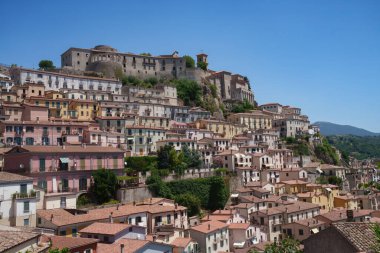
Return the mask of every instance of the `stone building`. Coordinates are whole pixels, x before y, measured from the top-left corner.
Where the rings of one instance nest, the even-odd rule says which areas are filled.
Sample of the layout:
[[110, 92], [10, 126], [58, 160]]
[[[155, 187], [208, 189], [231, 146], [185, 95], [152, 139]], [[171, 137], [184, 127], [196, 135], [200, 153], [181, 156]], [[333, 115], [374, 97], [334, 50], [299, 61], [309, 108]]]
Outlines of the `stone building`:
[[108, 77], [115, 78], [115, 70], [120, 68], [125, 75], [140, 76], [153, 76], [175, 78], [179, 76], [180, 73], [185, 71], [186, 65], [185, 61], [176, 51], [172, 54], [155, 56], [118, 52], [118, 50], [109, 46], [103, 45], [98, 45], [91, 49], [75, 48], [70, 48], [61, 55], [61, 68], [69, 67], [75, 70], [86, 71], [103, 72]]

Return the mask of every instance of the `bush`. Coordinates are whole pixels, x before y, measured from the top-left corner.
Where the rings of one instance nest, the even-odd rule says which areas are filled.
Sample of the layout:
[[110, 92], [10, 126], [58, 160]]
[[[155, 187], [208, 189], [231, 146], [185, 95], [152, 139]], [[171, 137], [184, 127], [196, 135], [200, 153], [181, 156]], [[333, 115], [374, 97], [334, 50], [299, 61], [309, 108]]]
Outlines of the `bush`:
[[144, 173], [153, 169], [157, 166], [157, 157], [153, 156], [144, 156], [140, 157], [129, 157], [125, 158], [125, 160], [127, 163], [127, 168], [129, 168], [135, 171], [142, 172]]
[[231, 111], [234, 113], [242, 113], [247, 112], [254, 109], [254, 106], [245, 99], [243, 102], [239, 102], [234, 104], [232, 107]]
[[41, 60], [39, 63], [39, 68], [42, 70], [52, 70], [56, 68], [51, 60]]
[[196, 81], [185, 79], [179, 79], [173, 81], [175, 85], [176, 85], [178, 98], [179, 98], [183, 101], [185, 106], [197, 106], [201, 105], [202, 101], [201, 96], [202, 98], [202, 91], [201, 87]]
[[87, 206], [88, 205], [93, 204], [93, 203], [87, 194], [82, 194], [84, 195], [80, 195], [77, 200], [77, 204], [78, 208], [81, 207]]
[[195, 61], [191, 56], [185, 55], [183, 57], [185, 60], [186, 64], [186, 68], [195, 68]]
[[201, 210], [201, 201], [194, 195], [190, 193], [184, 193], [186, 194], [181, 194], [175, 197], [175, 201], [180, 205], [185, 206], [188, 208], [188, 216], [190, 216], [199, 215]]
[[107, 202], [114, 198], [116, 194], [118, 183], [116, 174], [112, 171], [105, 168], [94, 171], [92, 175], [94, 180], [94, 184], [91, 188], [90, 190], [97, 203], [100, 204]]
[[208, 67], [208, 63], [198, 61], [197, 63], [197, 67], [205, 71], [206, 71]]

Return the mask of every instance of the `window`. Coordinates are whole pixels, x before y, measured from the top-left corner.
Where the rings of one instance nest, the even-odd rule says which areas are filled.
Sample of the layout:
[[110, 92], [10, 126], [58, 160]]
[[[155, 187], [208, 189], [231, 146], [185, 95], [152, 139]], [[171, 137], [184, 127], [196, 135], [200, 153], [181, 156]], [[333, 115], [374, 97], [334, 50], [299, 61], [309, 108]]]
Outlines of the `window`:
[[304, 234], [303, 229], [299, 229], [299, 235], [303, 235]]
[[46, 168], [45, 165], [45, 158], [40, 158], [39, 160], [40, 168], [40, 172], [44, 172]]
[[29, 218], [24, 219], [24, 223], [23, 221], [24, 225], [25, 226], [29, 226]]
[[24, 213], [28, 213], [30, 211], [29, 206], [29, 201], [25, 201], [24, 204]]
[[66, 197], [61, 197], [60, 200], [60, 207], [62, 208], [66, 208]]
[[72, 235], [73, 237], [77, 237], [77, 228], [72, 228]]
[[23, 194], [27, 194], [27, 184], [21, 184], [20, 187], [20, 193]]
[[33, 134], [34, 130], [34, 127], [30, 126], [26, 126], [26, 132], [32, 132]]

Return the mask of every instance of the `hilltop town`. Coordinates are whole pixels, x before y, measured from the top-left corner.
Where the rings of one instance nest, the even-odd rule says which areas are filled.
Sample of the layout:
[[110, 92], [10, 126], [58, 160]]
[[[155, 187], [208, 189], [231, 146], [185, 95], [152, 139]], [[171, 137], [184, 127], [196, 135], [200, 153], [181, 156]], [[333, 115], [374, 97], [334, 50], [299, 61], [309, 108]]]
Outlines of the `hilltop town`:
[[195, 60], [190, 56], [181, 56], [177, 51], [167, 55], [123, 53], [109, 46], [100, 45], [93, 48], [70, 48], [61, 54], [61, 67], [54, 67], [50, 61], [41, 61], [39, 69], [2, 65], [0, 69], [0, 145], [0, 252], [54, 252], [65, 249], [72, 253], [81, 252], [183, 252], [187, 253], [248, 252], [264, 252], [269, 247], [279, 247], [288, 243], [305, 252], [375, 252], [378, 239], [374, 231], [380, 220], [380, 196], [379, 171], [372, 160], [360, 161], [342, 154], [321, 135], [318, 126], [310, 124], [309, 117], [294, 105], [283, 105], [277, 102], [257, 104], [254, 94], [255, 87], [245, 75], [223, 70], [212, 70], [206, 53], [197, 54]]

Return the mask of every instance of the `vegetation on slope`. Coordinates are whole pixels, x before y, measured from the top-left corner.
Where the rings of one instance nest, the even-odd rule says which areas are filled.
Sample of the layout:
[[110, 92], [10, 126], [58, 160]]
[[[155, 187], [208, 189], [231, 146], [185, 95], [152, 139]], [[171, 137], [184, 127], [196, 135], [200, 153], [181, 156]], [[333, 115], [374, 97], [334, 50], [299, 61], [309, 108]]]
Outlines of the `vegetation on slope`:
[[327, 139], [330, 143], [340, 150], [342, 153], [346, 153], [360, 160], [371, 158], [380, 158], [380, 136], [368, 136], [364, 137], [349, 135], [342, 135], [338, 136], [328, 136]]
[[151, 176], [147, 179], [147, 183], [151, 192], [156, 196], [174, 199], [180, 204], [189, 208], [189, 215], [195, 215], [199, 214], [201, 207], [208, 210], [215, 210], [223, 208], [228, 199], [228, 188], [223, 178], [218, 176], [203, 178], [181, 180], [177, 180], [169, 182], [163, 182], [161, 178], [158, 174], [153, 172]]

